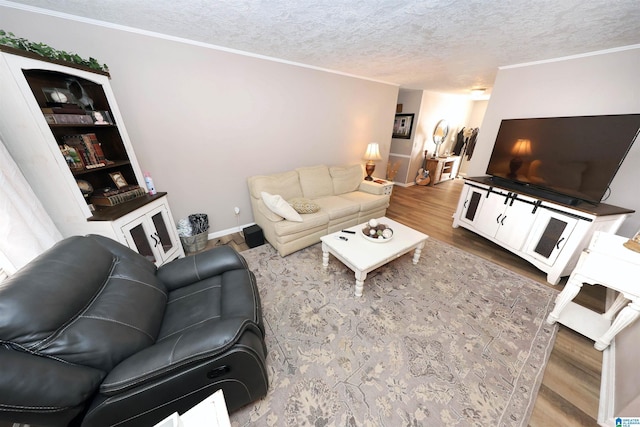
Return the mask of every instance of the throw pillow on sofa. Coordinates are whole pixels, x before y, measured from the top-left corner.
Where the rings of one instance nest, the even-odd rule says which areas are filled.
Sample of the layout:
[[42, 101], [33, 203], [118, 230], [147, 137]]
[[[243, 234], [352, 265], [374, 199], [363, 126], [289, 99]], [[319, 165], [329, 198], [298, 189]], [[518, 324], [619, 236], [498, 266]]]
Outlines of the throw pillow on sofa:
[[279, 195], [273, 195], [264, 191], [260, 193], [262, 198], [265, 204], [271, 211], [280, 216], [288, 220], [298, 222], [302, 222], [302, 218], [298, 212], [288, 203]]
[[300, 214], [309, 214], [314, 213], [320, 210], [320, 206], [311, 200], [304, 198], [294, 198], [289, 200], [289, 204], [293, 207], [294, 210]]

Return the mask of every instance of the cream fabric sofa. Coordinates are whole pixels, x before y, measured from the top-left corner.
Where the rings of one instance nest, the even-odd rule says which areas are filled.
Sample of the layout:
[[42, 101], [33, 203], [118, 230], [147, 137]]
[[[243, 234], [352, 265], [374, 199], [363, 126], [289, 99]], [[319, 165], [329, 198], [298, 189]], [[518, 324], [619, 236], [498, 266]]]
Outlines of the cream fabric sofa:
[[[248, 178], [248, 184], [255, 223], [262, 228], [266, 240], [283, 256], [319, 242], [321, 236], [380, 217], [384, 216], [389, 205], [390, 195], [373, 194], [361, 185], [365, 176], [362, 165], [357, 164], [348, 166], [330, 167], [323, 165], [299, 168], [292, 171], [263, 176], [253, 176]], [[315, 213], [301, 214], [301, 222], [288, 220], [270, 210], [263, 200], [262, 192], [272, 195], [278, 195], [287, 201], [298, 198], [310, 199], [321, 208]]]

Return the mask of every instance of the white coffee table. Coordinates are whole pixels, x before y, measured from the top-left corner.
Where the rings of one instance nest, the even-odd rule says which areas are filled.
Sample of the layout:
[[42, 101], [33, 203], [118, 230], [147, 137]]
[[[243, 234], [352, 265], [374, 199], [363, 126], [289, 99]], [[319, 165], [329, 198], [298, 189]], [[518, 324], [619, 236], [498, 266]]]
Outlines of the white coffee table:
[[[368, 273], [385, 264], [409, 252], [414, 249], [413, 264], [417, 264], [426, 240], [429, 236], [385, 217], [377, 218], [378, 222], [386, 225], [394, 231], [393, 238], [388, 241], [377, 243], [366, 239], [361, 231], [366, 224], [362, 224], [345, 229], [356, 233], [350, 234], [340, 231], [321, 237], [323, 256], [323, 267], [327, 269], [330, 253], [355, 273], [355, 296], [362, 297], [364, 281]], [[344, 236], [347, 240], [340, 239], [340, 236]]]

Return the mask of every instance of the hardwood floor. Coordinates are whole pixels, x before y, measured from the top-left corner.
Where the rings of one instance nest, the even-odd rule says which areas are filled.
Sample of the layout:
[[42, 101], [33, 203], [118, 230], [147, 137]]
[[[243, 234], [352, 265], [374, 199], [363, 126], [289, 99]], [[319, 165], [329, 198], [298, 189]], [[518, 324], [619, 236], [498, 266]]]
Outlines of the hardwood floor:
[[[534, 427], [554, 425], [565, 426], [597, 426], [597, 418], [602, 360], [602, 353], [594, 349], [592, 341], [561, 325], [541, 384], [529, 425]], [[487, 240], [465, 229], [452, 227], [452, 219], [464, 180], [457, 179], [429, 187], [418, 186], [406, 187], [394, 186], [390, 207], [387, 211], [388, 217], [427, 234], [432, 238], [445, 242], [494, 262], [555, 289], [562, 290], [566, 281], [565, 277], [557, 287], [547, 283], [545, 274], [520, 258]], [[605, 288], [589, 286], [578, 295], [575, 301], [592, 309], [604, 312]], [[423, 257], [428, 257], [428, 253], [423, 253]]]

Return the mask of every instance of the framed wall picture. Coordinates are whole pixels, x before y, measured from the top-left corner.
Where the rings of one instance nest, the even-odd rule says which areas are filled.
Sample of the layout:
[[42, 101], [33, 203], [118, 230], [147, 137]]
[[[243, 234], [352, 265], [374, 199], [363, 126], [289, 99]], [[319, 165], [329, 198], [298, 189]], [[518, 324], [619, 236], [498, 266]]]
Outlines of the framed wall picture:
[[414, 114], [395, 114], [395, 120], [393, 129], [392, 138], [410, 139], [413, 125], [414, 118]]
[[110, 176], [117, 188], [119, 189], [127, 186], [128, 184], [123, 176], [120, 172], [112, 172], [114, 173], [109, 173]]

